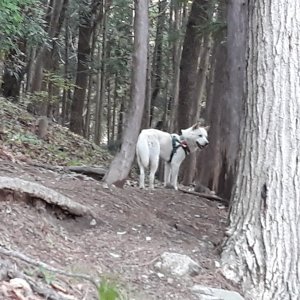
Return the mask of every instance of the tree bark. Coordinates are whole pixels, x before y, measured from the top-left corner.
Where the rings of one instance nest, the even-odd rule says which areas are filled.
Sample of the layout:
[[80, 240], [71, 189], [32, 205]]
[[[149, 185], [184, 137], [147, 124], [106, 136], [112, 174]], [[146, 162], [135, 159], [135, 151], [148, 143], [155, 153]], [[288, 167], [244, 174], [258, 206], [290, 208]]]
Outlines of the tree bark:
[[148, 0], [135, 0], [134, 34], [134, 46], [131, 95], [132, 99], [130, 105], [125, 126], [123, 133], [123, 137], [121, 149], [112, 162], [109, 170], [104, 179], [107, 184], [111, 184], [123, 181], [127, 178], [135, 155], [135, 147], [140, 129], [141, 125], [144, 107], [146, 82], [147, 57], [148, 25]]
[[198, 103], [196, 98], [195, 100], [195, 92], [197, 80], [198, 64], [202, 39], [199, 28], [203, 23], [208, 22], [208, 11], [209, 1], [205, 0], [194, 0], [192, 4], [183, 45], [180, 68], [180, 79], [179, 98], [177, 116], [178, 127], [177, 130], [190, 127], [191, 123], [195, 122], [196, 112]]
[[227, 25], [228, 31], [226, 39], [224, 30], [218, 34], [215, 45], [215, 62], [214, 79], [211, 95], [208, 99], [206, 107], [206, 117], [210, 122], [211, 127], [209, 134], [210, 145], [208, 149], [204, 150], [198, 158], [198, 169], [197, 184], [203, 184], [213, 190], [222, 197], [226, 199], [230, 199], [234, 181], [236, 175], [239, 145], [239, 138], [240, 124], [244, 114], [243, 109], [244, 86], [245, 76], [245, 57], [247, 33], [247, 15], [246, 6], [243, 1], [229, 1], [227, 8], [222, 5], [220, 15], [220, 21], [225, 23], [225, 13], [227, 9]]
[[77, 60], [78, 60], [77, 67], [77, 73], [76, 77], [74, 93], [71, 107], [70, 126], [70, 130], [78, 134], [83, 135], [83, 111], [88, 81], [91, 50], [90, 44], [92, 32], [92, 18], [91, 14], [86, 12], [82, 12], [80, 18], [79, 32]]
[[[187, 26], [182, 52], [180, 68], [180, 80], [177, 119], [178, 126], [177, 132], [184, 128], [187, 128], [197, 121], [199, 109], [199, 98], [196, 94], [198, 77], [199, 61], [201, 46], [203, 37], [203, 33], [199, 29], [201, 25], [204, 26], [209, 22], [209, 14], [208, 10], [210, 3], [206, 0], [194, 0], [192, 4]], [[186, 185], [191, 183], [190, 180], [193, 176], [195, 171], [194, 156], [192, 154], [181, 166], [180, 178], [182, 179], [184, 173], [185, 180], [184, 182]]]
[[158, 5], [158, 13], [156, 29], [156, 34], [154, 51], [153, 58], [151, 82], [152, 84], [151, 107], [150, 118], [150, 123], [154, 128], [156, 124], [152, 124], [158, 119], [153, 115], [155, 111], [155, 107], [158, 107], [160, 103], [159, 99], [161, 87], [162, 78], [163, 60], [163, 34], [165, 23], [166, 16], [166, 12], [167, 0], [159, 0]]
[[86, 96], [87, 84], [88, 86], [89, 69], [91, 58], [91, 51], [92, 49], [90, 44], [93, 31], [96, 30], [97, 22], [101, 22], [103, 15], [102, 10], [98, 8], [102, 6], [102, 1], [93, 0], [91, 4], [87, 2], [81, 5], [85, 5], [85, 10], [83, 8], [80, 16], [79, 35], [78, 41], [77, 60], [77, 70], [75, 86], [72, 104], [71, 106], [70, 129], [74, 132], [81, 135], [83, 134], [83, 110]]
[[[42, 87], [43, 73], [43, 68], [46, 67], [49, 71], [51, 60], [50, 56], [51, 50], [44, 44], [39, 51], [37, 55], [32, 81], [31, 88], [31, 92], [40, 91]], [[63, 8], [64, 2], [63, 0], [56, 0], [50, 5], [47, 13], [48, 17], [46, 18], [48, 27], [48, 37], [51, 41], [58, 34], [58, 30], [60, 30], [60, 21], [59, 23], [61, 13]]]
[[[258, 1], [250, 0], [248, 13], [249, 21], [249, 38], [247, 50], [247, 80], [245, 86], [246, 97], [245, 120], [241, 134], [241, 149], [236, 183], [233, 193], [228, 236], [222, 252], [222, 265], [225, 276], [242, 284], [246, 299], [269, 300], [299, 299], [300, 291], [300, 271], [299, 267], [300, 245], [299, 223], [300, 205], [299, 185], [300, 181], [300, 134], [299, 69], [300, 53], [298, 45], [300, 38], [300, 20], [297, 16], [300, 8], [300, 1], [279, 1]], [[246, 4], [239, 1], [240, 7], [246, 8]]]
[[[195, 99], [198, 103], [196, 113], [196, 118], [198, 121], [200, 117], [201, 107], [203, 107], [205, 91], [206, 81], [208, 73], [211, 51], [212, 38], [210, 34], [207, 34], [204, 38], [202, 48], [200, 60], [200, 65], [198, 71], [197, 78], [197, 82], [195, 90]], [[197, 153], [194, 152], [190, 154], [184, 162], [184, 169], [182, 183], [184, 185], [189, 185], [193, 183], [195, 179], [196, 168], [197, 162]]]
[[182, 40], [179, 34], [182, 21], [180, 17], [180, 12], [182, 5], [176, 0], [172, 0], [172, 5], [174, 17], [173, 31], [179, 36], [173, 44], [172, 53], [172, 65], [173, 69], [172, 90], [172, 100], [170, 104], [171, 108], [170, 118], [169, 131], [174, 132], [178, 129], [177, 118], [178, 104], [179, 90], [180, 68], [180, 61], [182, 49]]

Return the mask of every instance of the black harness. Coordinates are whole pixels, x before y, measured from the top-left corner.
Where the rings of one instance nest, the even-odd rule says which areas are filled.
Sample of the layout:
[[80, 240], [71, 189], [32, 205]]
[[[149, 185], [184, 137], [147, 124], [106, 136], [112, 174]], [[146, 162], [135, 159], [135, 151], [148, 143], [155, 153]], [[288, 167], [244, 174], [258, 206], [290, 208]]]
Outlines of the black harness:
[[171, 163], [173, 157], [179, 147], [183, 147], [182, 148], [185, 152], [186, 157], [190, 152], [190, 150], [186, 142], [187, 141], [182, 140], [180, 136], [180, 140], [178, 140], [178, 139], [175, 135], [171, 135], [172, 137], [172, 151], [170, 155], [170, 159], [169, 159], [168, 163]]

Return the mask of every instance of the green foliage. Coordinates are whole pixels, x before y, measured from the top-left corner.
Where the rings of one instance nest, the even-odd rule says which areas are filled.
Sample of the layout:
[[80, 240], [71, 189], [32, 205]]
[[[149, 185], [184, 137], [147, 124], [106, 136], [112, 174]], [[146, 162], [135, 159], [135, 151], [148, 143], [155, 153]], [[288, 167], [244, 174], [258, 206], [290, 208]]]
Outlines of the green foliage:
[[109, 280], [103, 280], [98, 288], [98, 294], [99, 300], [117, 300], [120, 296], [120, 295], [115, 285], [108, 281]]
[[19, 132], [14, 134], [10, 136], [9, 135], [9, 139], [12, 143], [13, 142], [21, 144], [27, 144], [36, 145], [41, 144], [40, 140], [38, 139], [37, 138], [35, 135], [27, 133], [21, 133]]
[[51, 85], [60, 89], [71, 90], [75, 88], [77, 86], [71, 82], [72, 81], [66, 79], [62, 76], [53, 72], [45, 71], [44, 74], [43, 80], [48, 84], [50, 83], [53, 84]]
[[38, 0], [0, 0], [0, 51], [6, 50], [11, 48], [15, 49], [17, 48], [16, 41], [20, 38], [26, 38], [29, 43], [32, 41], [39, 42], [44, 36], [44, 31], [43, 29], [44, 21], [42, 17], [42, 10], [40, 5], [37, 5]]
[[50, 285], [56, 278], [56, 277], [55, 273], [48, 271], [42, 267], [40, 267], [40, 270], [39, 270], [43, 277], [43, 278], [48, 285]]

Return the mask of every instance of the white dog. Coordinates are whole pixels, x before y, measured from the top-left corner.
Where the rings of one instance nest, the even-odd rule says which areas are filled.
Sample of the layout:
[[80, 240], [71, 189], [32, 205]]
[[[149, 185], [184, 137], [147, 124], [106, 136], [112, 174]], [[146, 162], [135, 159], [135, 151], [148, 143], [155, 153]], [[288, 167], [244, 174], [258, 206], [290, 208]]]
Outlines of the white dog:
[[150, 189], [154, 189], [154, 179], [159, 163], [159, 157], [165, 161], [164, 186], [171, 187], [177, 190], [177, 179], [180, 165], [185, 158], [189, 153], [194, 152], [199, 148], [201, 149], [208, 145], [207, 133], [208, 127], [201, 127], [199, 123], [197, 123], [189, 128], [181, 131], [183, 135], [172, 134], [155, 129], [146, 129], [142, 130], [138, 138], [136, 149], [137, 160], [140, 170], [140, 179], [139, 184], [140, 188], [145, 188], [145, 169], [150, 165], [149, 185]]

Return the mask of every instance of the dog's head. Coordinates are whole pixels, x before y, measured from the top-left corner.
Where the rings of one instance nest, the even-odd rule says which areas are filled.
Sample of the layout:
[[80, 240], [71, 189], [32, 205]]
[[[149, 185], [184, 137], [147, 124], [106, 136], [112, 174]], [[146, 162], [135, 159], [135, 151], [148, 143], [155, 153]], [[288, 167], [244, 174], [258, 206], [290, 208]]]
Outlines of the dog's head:
[[186, 140], [189, 145], [190, 148], [194, 148], [198, 147], [198, 148], [202, 149], [209, 144], [208, 138], [207, 140], [208, 135], [207, 131], [209, 130], [209, 126], [205, 127], [201, 127], [200, 123], [196, 123], [191, 127], [190, 128], [181, 130], [182, 134], [182, 137]]

